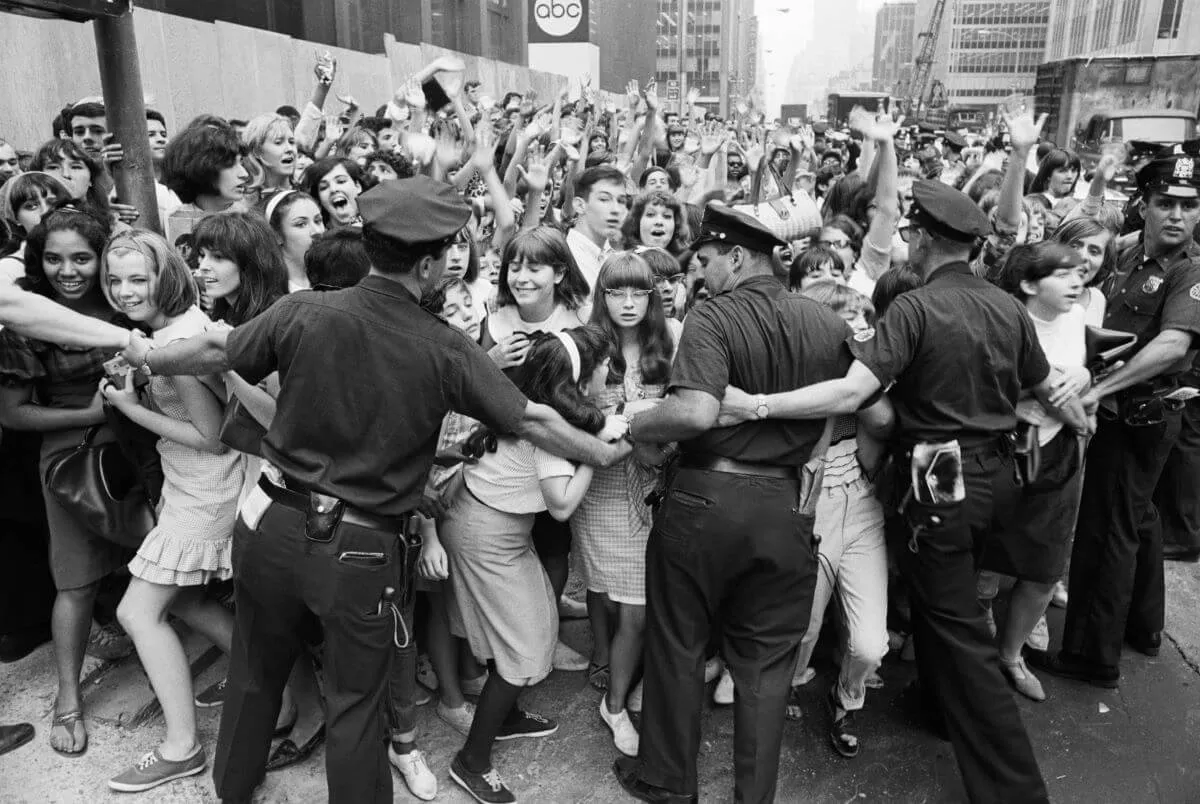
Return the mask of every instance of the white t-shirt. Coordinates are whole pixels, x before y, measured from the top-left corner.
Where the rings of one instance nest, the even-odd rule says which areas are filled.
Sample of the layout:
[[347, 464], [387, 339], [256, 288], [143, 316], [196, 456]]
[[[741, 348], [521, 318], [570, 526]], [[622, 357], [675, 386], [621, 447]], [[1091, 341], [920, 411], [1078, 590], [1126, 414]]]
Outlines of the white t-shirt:
[[464, 465], [464, 480], [469, 491], [481, 501], [497, 510], [514, 514], [534, 514], [548, 509], [540, 488], [540, 480], [556, 477], [572, 477], [576, 470], [571, 462], [547, 452], [525, 440], [511, 437], [500, 437], [496, 453], [485, 452], [476, 463]]
[[560, 304], [555, 306], [554, 311], [547, 319], [536, 322], [527, 322], [522, 319], [516, 306], [511, 304], [499, 308], [487, 318], [488, 333], [497, 344], [517, 332], [530, 333], [537, 331], [553, 333], [580, 326], [586, 323], [578, 310], [570, 310]]
[[[1081, 306], [1076, 304], [1067, 312], [1052, 321], [1043, 321], [1032, 315], [1039, 341], [1051, 366], [1065, 369], [1084, 366], [1086, 362], [1085, 320], [1087, 311]], [[1039, 443], [1043, 445], [1048, 444], [1063, 427], [1063, 423], [1054, 418], [1049, 418], [1039, 429]]]
[[1084, 307], [1085, 311], [1085, 324], [1092, 327], [1103, 328], [1103, 322], [1106, 312], [1106, 299], [1103, 293], [1096, 287], [1087, 288], [1088, 294], [1086, 306], [1080, 305]]

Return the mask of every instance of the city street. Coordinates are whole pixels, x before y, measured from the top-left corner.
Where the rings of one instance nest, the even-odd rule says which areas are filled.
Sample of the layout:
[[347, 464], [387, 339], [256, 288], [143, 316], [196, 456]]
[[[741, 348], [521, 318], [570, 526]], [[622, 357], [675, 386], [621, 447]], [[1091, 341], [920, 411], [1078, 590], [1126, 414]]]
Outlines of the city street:
[[[1109, 691], [1041, 676], [1050, 698], [1045, 704], [1021, 703], [1053, 802], [1089, 804], [1200, 803], [1200, 662], [1200, 566], [1167, 564], [1168, 620], [1162, 653], [1156, 660], [1128, 653], [1121, 690]], [[134, 658], [103, 671], [87, 691], [90, 748], [85, 756], [73, 760], [53, 754], [45, 739], [55, 690], [51, 646], [45, 645], [22, 663], [0, 667], [0, 722], [33, 721], [39, 730], [34, 742], [0, 759], [0, 799], [9, 804], [76, 804], [138, 800], [135, 796], [108, 792], [105, 781], [157, 744], [162, 720], [155, 716], [137, 728], [123, 728], [153, 701]], [[779, 785], [780, 802], [954, 802], [964, 800], [950, 746], [910, 723], [896, 696], [914, 674], [914, 667], [890, 656], [881, 671], [887, 688], [869, 693], [860, 736], [865, 745], [859, 758], [849, 761], [836, 756], [826, 741], [820, 697], [831, 677], [828, 665], [819, 665], [804, 721], [787, 725]], [[624, 802], [609, 767], [616, 753], [596, 712], [600, 695], [587, 686], [584, 673], [556, 673], [527, 696], [527, 707], [559, 719], [560, 731], [548, 739], [505, 744], [496, 751], [497, 767], [523, 802]], [[727, 801], [732, 798], [731, 709], [707, 706], [701, 767], [701, 801]], [[322, 750], [306, 764], [269, 776], [255, 801], [276, 804], [316, 803], [326, 800]], [[441, 785], [440, 801], [463, 802], [470, 800], [448, 779], [447, 766], [461, 739], [426, 706], [420, 713], [421, 740]], [[141, 799], [166, 804], [216, 801], [208, 773], [145, 793]], [[200, 732], [210, 757], [218, 726], [219, 709], [200, 713]], [[567, 640], [584, 649], [589, 639], [585, 622], [570, 623]], [[224, 659], [199, 673], [200, 688], [219, 677]], [[397, 775], [395, 800], [413, 802]], [[1062, 610], [1052, 610], [1052, 631], [1061, 626]], [[211, 655], [194, 646], [192, 654], [206, 659]]]

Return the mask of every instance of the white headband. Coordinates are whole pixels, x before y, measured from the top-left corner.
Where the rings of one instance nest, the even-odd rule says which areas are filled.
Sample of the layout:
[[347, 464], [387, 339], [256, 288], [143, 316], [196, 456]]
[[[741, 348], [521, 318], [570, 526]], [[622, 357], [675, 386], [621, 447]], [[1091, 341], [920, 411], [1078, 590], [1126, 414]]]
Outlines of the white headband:
[[582, 365], [581, 356], [577, 345], [573, 338], [565, 331], [559, 331], [554, 333], [563, 345], [567, 352], [571, 363], [572, 371], [572, 378], [574, 382], [579, 382], [581, 377]]
[[295, 190], [284, 190], [273, 195], [269, 200], [265, 209], [265, 217], [269, 225], [272, 216], [284, 198], [296, 192]]

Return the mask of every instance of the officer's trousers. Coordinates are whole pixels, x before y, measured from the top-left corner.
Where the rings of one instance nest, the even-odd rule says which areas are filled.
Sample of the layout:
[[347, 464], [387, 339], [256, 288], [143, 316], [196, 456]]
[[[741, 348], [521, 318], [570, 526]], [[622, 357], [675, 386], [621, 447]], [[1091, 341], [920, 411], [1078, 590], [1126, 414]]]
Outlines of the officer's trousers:
[[722, 651], [736, 688], [734, 752], [736, 802], [769, 802], [774, 800], [786, 702], [797, 649], [808, 623], [815, 582], [815, 551], [812, 542], [812, 517], [799, 512], [799, 484], [794, 480], [681, 468], [657, 512], [647, 547], [647, 603], [644, 686], [639, 775], [646, 782], [687, 796], [697, 793], [697, 755], [700, 744], [706, 646], [718, 618], [723, 631]]
[[1081, 506], [1071, 560], [1068, 604], [1062, 648], [1066, 656], [1110, 668], [1118, 668], [1124, 636], [1145, 637], [1164, 628], [1165, 596], [1162, 550], [1162, 528], [1153, 500], [1154, 491], [1181, 427], [1181, 411], [1167, 411], [1160, 423], [1134, 427], [1119, 421], [1101, 420], [1089, 447]]
[[1154, 495], [1154, 501], [1162, 522], [1162, 537], [1164, 545], [1176, 546], [1200, 551], [1200, 401], [1188, 402], [1183, 411], [1180, 433], [1168, 458]]
[[973, 804], [1031, 804], [1049, 801], [1043, 780], [1015, 701], [1002, 673], [997, 649], [976, 594], [976, 568], [989, 540], [1005, 532], [1019, 495], [1012, 459], [1005, 450], [993, 447], [964, 453], [962, 462], [966, 493], [964, 502], [935, 507], [910, 501], [906, 513], [909, 524], [926, 526], [916, 534], [915, 552], [910, 546], [900, 548], [902, 570], [909, 585], [915, 653], [923, 692], [942, 712], [968, 797]]
[[[389, 607], [380, 605], [385, 588], [398, 586], [398, 536], [341, 523], [328, 544], [308, 540], [304, 534], [304, 513], [273, 502], [252, 531], [240, 515], [232, 537], [236, 616], [226, 693], [214, 765], [214, 779], [218, 798], [247, 803], [263, 775], [283, 689], [300, 647], [301, 621], [308, 610], [320, 620], [324, 631], [323, 662], [327, 726], [326, 769], [330, 804], [391, 804], [392, 782], [385, 741], [384, 698], [393, 649], [394, 616]], [[342, 555], [349, 550], [377, 555], [369, 558]]]

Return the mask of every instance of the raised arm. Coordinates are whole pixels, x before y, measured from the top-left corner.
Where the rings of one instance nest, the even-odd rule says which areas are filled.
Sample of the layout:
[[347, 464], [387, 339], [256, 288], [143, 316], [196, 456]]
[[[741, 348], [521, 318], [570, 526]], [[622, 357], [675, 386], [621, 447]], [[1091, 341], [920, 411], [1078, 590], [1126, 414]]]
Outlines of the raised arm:
[[1001, 187], [996, 216], [998, 230], [1015, 232], [1019, 229], [1022, 213], [1022, 202], [1027, 159], [1030, 152], [1037, 144], [1047, 116], [1043, 114], [1035, 121], [1031, 112], [1026, 112], [1014, 117], [1006, 117], [1012, 149]]

